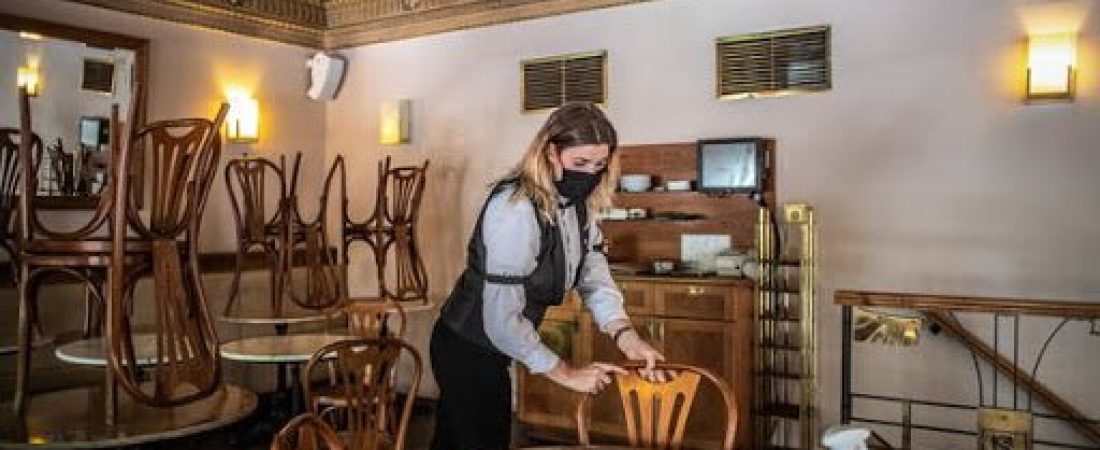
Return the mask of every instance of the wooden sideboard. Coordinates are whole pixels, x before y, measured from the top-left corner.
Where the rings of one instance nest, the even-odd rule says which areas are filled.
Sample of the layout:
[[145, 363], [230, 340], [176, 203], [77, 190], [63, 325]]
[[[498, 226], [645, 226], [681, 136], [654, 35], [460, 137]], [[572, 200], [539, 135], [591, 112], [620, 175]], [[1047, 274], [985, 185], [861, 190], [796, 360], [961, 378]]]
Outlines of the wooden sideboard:
[[[624, 294], [626, 308], [638, 332], [671, 361], [703, 367], [714, 372], [733, 388], [739, 414], [738, 448], [749, 449], [751, 437], [750, 412], [751, 398], [754, 283], [750, 280], [734, 278], [691, 278], [615, 276]], [[565, 304], [551, 309], [539, 330], [543, 341], [572, 365], [581, 366], [594, 361], [617, 362], [625, 359], [610, 338], [598, 330], [590, 315], [576, 297], [571, 297]], [[541, 376], [534, 376], [518, 366], [518, 418], [527, 430], [572, 441], [575, 437], [575, 412], [578, 396]], [[716, 389], [709, 385], [701, 388], [689, 418], [686, 443], [692, 448], [718, 448], [724, 431], [724, 406]], [[613, 441], [625, 438], [624, 414], [616, 388], [612, 386], [591, 401], [589, 428], [595, 437]]]

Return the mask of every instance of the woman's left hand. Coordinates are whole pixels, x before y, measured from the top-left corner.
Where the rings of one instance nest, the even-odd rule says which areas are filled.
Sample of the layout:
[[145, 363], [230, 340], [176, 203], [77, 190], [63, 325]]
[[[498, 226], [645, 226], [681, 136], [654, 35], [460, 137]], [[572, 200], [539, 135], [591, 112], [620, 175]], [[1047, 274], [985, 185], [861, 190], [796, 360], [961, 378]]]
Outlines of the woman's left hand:
[[645, 361], [646, 365], [640, 372], [643, 378], [650, 382], [665, 382], [671, 380], [672, 377], [664, 371], [655, 369], [657, 362], [664, 362], [665, 358], [663, 355], [642, 339], [635, 330], [631, 329], [622, 333], [616, 344], [628, 359], [638, 361]]

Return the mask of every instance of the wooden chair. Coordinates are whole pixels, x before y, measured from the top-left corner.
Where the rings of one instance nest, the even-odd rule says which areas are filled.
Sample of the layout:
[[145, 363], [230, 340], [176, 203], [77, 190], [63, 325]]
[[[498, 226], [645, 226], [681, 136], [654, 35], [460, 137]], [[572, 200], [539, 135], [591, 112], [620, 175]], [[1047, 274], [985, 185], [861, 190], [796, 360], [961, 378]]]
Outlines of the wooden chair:
[[[705, 380], [716, 386], [721, 393], [726, 407], [726, 427], [722, 449], [732, 450], [736, 436], [738, 416], [731, 388], [709, 371], [692, 366], [665, 363], [659, 364], [656, 368], [674, 374], [675, 378], [667, 383], [651, 383], [640, 376], [637, 369], [644, 367], [644, 363], [630, 362], [621, 365], [630, 372], [626, 375], [615, 374], [614, 378], [622, 401], [630, 446], [641, 448], [667, 448], [678, 449], [682, 447], [687, 422], [700, 381]], [[581, 445], [590, 446], [587, 412], [591, 396], [581, 397], [576, 412], [578, 439]]]
[[[280, 156], [279, 164], [263, 158], [234, 159], [227, 164], [224, 176], [233, 209], [238, 239], [237, 262], [230, 293], [223, 315], [231, 316], [239, 298], [240, 278], [245, 257], [251, 249], [259, 246], [266, 255], [271, 275], [271, 310], [274, 317], [282, 317], [285, 298], [289, 297], [296, 305], [308, 310], [327, 310], [338, 306], [346, 297], [343, 273], [329, 251], [329, 239], [326, 226], [327, 196], [335, 168], [329, 173], [321, 199], [321, 207], [316, 217], [310, 221], [303, 220], [298, 207], [297, 182], [301, 156], [297, 153], [289, 170], [284, 156]], [[304, 247], [306, 275], [305, 295], [296, 295], [293, 286], [293, 255], [296, 247]], [[277, 184], [277, 197], [273, 203], [268, 201], [269, 183]]]
[[[199, 263], [198, 238], [205, 209], [221, 152], [219, 131], [229, 108], [223, 102], [213, 119], [190, 118], [159, 121], [131, 128], [124, 142], [119, 143], [120, 127], [116, 107], [111, 118], [112, 145], [120, 148], [113, 168], [115, 212], [112, 216], [109, 276], [110, 293], [106, 318], [106, 334], [108, 361], [113, 380], [138, 403], [159, 407], [167, 407], [185, 404], [210, 396], [221, 387], [221, 370], [217, 337], [209, 309]], [[154, 332], [158, 351], [151, 368], [151, 381], [143, 383], [136, 360], [130, 311], [133, 289], [139, 276], [153, 276]], [[133, 188], [131, 163], [143, 150], [152, 172], [147, 220], [140, 214], [137, 198], [145, 193]], [[137, 263], [127, 261], [128, 230], [150, 248], [150, 258]]]
[[[342, 188], [343, 198], [344, 246], [343, 251], [346, 256], [353, 242], [364, 242], [371, 247], [375, 260], [380, 296], [393, 299], [399, 302], [412, 301], [427, 301], [428, 284], [426, 271], [419, 250], [416, 233], [420, 207], [426, 182], [427, 160], [422, 166], [392, 167], [391, 160], [388, 156], [378, 167], [378, 181], [374, 211], [365, 221], [359, 222], [352, 219], [348, 210], [349, 201], [347, 197], [345, 182]], [[392, 266], [392, 274], [387, 273]]]
[[[317, 351], [306, 365], [302, 379], [305, 397], [311, 412], [344, 424], [341, 428], [346, 436], [345, 443], [351, 450], [404, 449], [407, 430], [422, 373], [422, 360], [416, 349], [402, 340], [393, 338], [347, 340], [331, 344]], [[407, 353], [413, 362], [413, 372], [403, 406], [396, 405], [395, 373], [401, 353]], [[340, 405], [329, 406], [320, 402], [318, 393], [310, 381], [314, 375], [332, 370], [337, 380], [335, 391], [327, 386], [323, 389], [325, 397], [337, 393], [342, 400]], [[392, 413], [391, 408], [400, 408]]]
[[284, 426], [275, 436], [270, 447], [271, 450], [342, 450], [346, 448], [335, 431], [323, 420], [319, 416], [307, 413], [297, 416]]
[[[17, 245], [17, 232], [15, 228], [17, 205], [17, 196], [20, 191], [19, 145], [20, 129], [16, 128], [0, 128], [0, 250], [3, 250], [10, 266], [10, 273], [14, 285], [17, 278], [19, 251]], [[42, 142], [38, 135], [32, 132], [31, 137], [32, 155], [41, 152]], [[35, 161], [40, 161], [41, 157], [35, 157]]]
[[[48, 226], [40, 219], [37, 201], [39, 160], [42, 154], [42, 143], [32, 132], [30, 102], [25, 90], [21, 88], [19, 95], [20, 120], [18, 150], [19, 190], [17, 209], [17, 293], [19, 305], [19, 316], [17, 324], [17, 349], [15, 387], [13, 406], [17, 414], [25, 412], [29, 378], [32, 328], [37, 324], [37, 287], [46, 275], [59, 273], [75, 279], [85, 285], [88, 293], [86, 300], [85, 335], [97, 333], [105, 296], [103, 291], [113, 240], [102, 235], [108, 230], [107, 221], [114, 208], [113, 198], [114, 180], [110, 177], [93, 213], [86, 221], [68, 229], [60, 229]], [[126, 241], [128, 258], [141, 258], [152, 250], [145, 242]], [[114, 162], [116, 154], [112, 154], [110, 159]], [[137, 91], [134, 100], [141, 95]], [[34, 161], [23, 165], [22, 161]]]
[[[225, 168], [224, 177], [234, 215], [237, 240], [236, 264], [227, 302], [223, 314], [229, 316], [239, 297], [240, 278], [242, 273], [245, 257], [252, 248], [259, 246], [265, 254], [270, 272], [271, 284], [270, 306], [276, 315], [281, 314], [283, 297], [285, 290], [282, 249], [284, 228], [283, 223], [289, 214], [288, 176], [284, 164], [278, 164], [263, 158], [230, 159]], [[278, 197], [272, 202], [268, 201], [269, 183], [277, 186]]]
[[[351, 335], [364, 338], [375, 338], [388, 337], [403, 338], [405, 333], [407, 318], [403, 307], [391, 299], [373, 299], [351, 299], [341, 308], [347, 319], [348, 330]], [[389, 326], [390, 317], [396, 317], [399, 325], [394, 329]]]

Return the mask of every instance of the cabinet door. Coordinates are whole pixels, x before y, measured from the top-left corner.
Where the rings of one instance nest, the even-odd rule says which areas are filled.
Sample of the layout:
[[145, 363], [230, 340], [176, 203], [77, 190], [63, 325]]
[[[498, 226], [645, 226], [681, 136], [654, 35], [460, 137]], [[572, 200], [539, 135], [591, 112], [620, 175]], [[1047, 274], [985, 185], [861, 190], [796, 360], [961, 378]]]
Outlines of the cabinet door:
[[[625, 416], [617, 384], [612, 384], [592, 399], [589, 410], [590, 424], [590, 432], [594, 435], [604, 437], [619, 437], [625, 439], [626, 433]], [[592, 334], [592, 361], [616, 363], [624, 361], [625, 357], [610, 337], [595, 330]], [[633, 317], [632, 321], [635, 328], [641, 337], [655, 346], [659, 345], [655, 340], [655, 335], [650, 333], [657, 330], [657, 322], [654, 318], [638, 317]]]
[[652, 315], [656, 312], [655, 305], [656, 301], [654, 287], [654, 283], [625, 281], [618, 283], [624, 298], [624, 306], [629, 315]]
[[[520, 421], [531, 425], [546, 426], [564, 429], [575, 429], [574, 417], [578, 398], [572, 392], [542, 376], [530, 374], [525, 367], [517, 363], [516, 367], [518, 395], [518, 417]], [[590, 339], [587, 335], [590, 329], [584, 316], [565, 316], [569, 319], [561, 319], [563, 314], [559, 313], [545, 319], [539, 329], [542, 341], [565, 361], [575, 366], [581, 365], [588, 357], [589, 352], [586, 346]]]
[[[736, 325], [726, 322], [677, 319], [658, 319], [656, 330], [656, 337], [668, 361], [700, 367], [709, 370], [730, 386], [734, 394], [735, 407], [739, 413], [738, 436], [739, 448], [746, 448], [747, 439], [751, 432], [748, 414], [750, 402], [749, 391], [751, 361], [737, 356], [746, 354], [737, 346], [751, 346], [751, 342], [741, 340], [736, 332]], [[725, 431], [726, 411], [719, 391], [711, 383], [701, 383], [688, 419], [685, 441], [691, 448], [718, 448]]]
[[741, 288], [734, 286], [707, 284], [694, 284], [669, 283], [655, 285], [657, 314], [662, 316], [711, 320], [735, 321], [734, 309], [737, 301], [735, 292]]

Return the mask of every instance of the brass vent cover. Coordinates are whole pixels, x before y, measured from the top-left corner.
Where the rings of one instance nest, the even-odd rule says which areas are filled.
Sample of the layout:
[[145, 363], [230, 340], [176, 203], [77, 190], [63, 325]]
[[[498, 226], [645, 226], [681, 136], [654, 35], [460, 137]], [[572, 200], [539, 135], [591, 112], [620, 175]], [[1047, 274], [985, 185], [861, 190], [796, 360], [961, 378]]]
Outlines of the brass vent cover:
[[527, 112], [541, 111], [555, 108], [569, 101], [586, 101], [602, 104], [606, 102], [606, 77], [607, 51], [596, 51], [582, 53], [545, 57], [521, 61], [522, 79], [522, 111]]
[[716, 94], [719, 99], [736, 99], [763, 96], [779, 96], [802, 92], [827, 90], [831, 88], [831, 72], [830, 27], [826, 26], [812, 27], [721, 37], [716, 40], [716, 65], [717, 69]]

